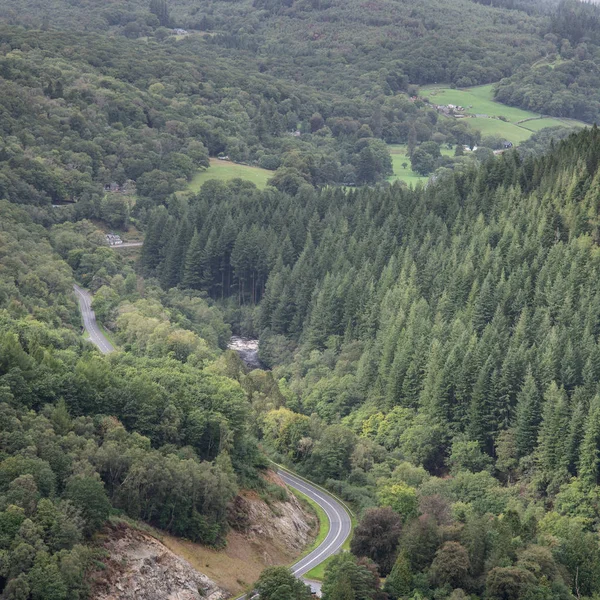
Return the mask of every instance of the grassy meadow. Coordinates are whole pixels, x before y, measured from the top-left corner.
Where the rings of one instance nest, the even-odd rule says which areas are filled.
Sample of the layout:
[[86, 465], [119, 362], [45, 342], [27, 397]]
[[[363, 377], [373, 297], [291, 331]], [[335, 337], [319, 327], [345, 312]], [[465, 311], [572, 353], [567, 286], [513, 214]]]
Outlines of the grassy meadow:
[[[410, 164], [410, 159], [407, 153], [407, 144], [389, 144], [388, 148], [390, 152], [392, 160], [394, 174], [387, 180], [391, 182], [398, 180], [406, 182], [409, 186], [413, 186], [420, 182], [426, 182], [429, 176], [422, 176], [412, 171]], [[454, 149], [449, 149], [444, 146], [440, 148], [442, 155], [454, 156]], [[407, 167], [402, 167], [405, 162]]]
[[251, 181], [260, 189], [264, 189], [269, 179], [273, 177], [274, 172], [257, 167], [239, 164], [228, 161], [210, 158], [210, 166], [207, 170], [199, 172], [195, 175], [190, 183], [189, 188], [192, 192], [197, 192], [206, 181], [214, 179], [221, 181], [228, 181], [237, 178], [243, 179]]
[[[493, 99], [493, 84], [489, 84], [466, 89], [455, 89], [438, 86], [424, 86], [421, 90], [421, 96], [433, 104], [443, 105], [452, 104], [466, 108], [464, 114], [472, 115], [464, 121], [473, 128], [481, 131], [483, 136], [495, 136], [502, 137], [516, 145], [525, 141], [534, 133], [546, 127], [555, 127], [559, 126], [570, 127], [576, 125], [585, 127], [585, 123], [568, 119], [544, 118], [539, 114], [518, 108], [505, 105]], [[505, 120], [498, 119], [502, 116]], [[485, 115], [477, 117], [473, 115]]]

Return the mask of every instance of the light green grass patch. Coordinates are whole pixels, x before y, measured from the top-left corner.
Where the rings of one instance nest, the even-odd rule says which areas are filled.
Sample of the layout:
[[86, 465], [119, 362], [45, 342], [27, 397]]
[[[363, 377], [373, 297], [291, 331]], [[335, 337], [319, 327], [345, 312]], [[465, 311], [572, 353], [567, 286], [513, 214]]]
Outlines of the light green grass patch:
[[470, 118], [466, 120], [470, 126], [481, 131], [482, 136], [494, 136], [501, 137], [511, 142], [515, 145], [528, 139], [532, 136], [532, 131], [516, 125], [496, 119], [478, 118]]
[[212, 158], [210, 160], [210, 166], [207, 170], [199, 172], [195, 175], [189, 185], [190, 192], [198, 192], [200, 188], [205, 182], [210, 180], [229, 181], [236, 178], [252, 181], [259, 189], [263, 189], [267, 186], [267, 181], [274, 176], [274, 172], [262, 168], [234, 163], [229, 161], [225, 161]]
[[514, 123], [521, 120], [538, 116], [536, 113], [518, 108], [505, 105], [493, 99], [493, 84], [464, 89], [441, 88], [429, 88], [421, 94], [427, 97], [432, 104], [445, 105], [451, 104], [465, 108], [465, 114], [475, 115], [476, 114], [483, 114], [489, 117], [496, 117], [503, 116], [507, 118], [509, 122]]
[[554, 118], [541, 118], [521, 123], [520, 126], [535, 132], [539, 131], [544, 128], [551, 127], [583, 127], [586, 125], [579, 121], [570, 121]]
[[[534, 133], [546, 127], [557, 127], [586, 126], [583, 122], [572, 120], [552, 118], [543, 118], [537, 113], [506, 105], [494, 100], [493, 95], [493, 84], [462, 89], [453, 89], [449, 87], [437, 85], [425, 86], [421, 88], [421, 96], [428, 99], [431, 104], [446, 105], [451, 104], [465, 108], [464, 114], [471, 116], [463, 121], [471, 128], [481, 131], [483, 136], [495, 136], [502, 137], [516, 145], [528, 139]], [[474, 117], [474, 115], [487, 115], [483, 117]], [[506, 121], [496, 118], [504, 117]]]
[[[388, 146], [391, 155], [394, 174], [387, 179], [391, 182], [398, 180], [401, 180], [405, 182], [410, 186], [414, 186], [419, 182], [425, 182], [429, 178], [426, 176], [421, 176], [413, 171], [411, 170], [410, 158], [406, 155], [407, 147], [405, 144], [393, 144]], [[403, 163], [407, 164], [406, 168], [402, 167]]]
[[[401, 180], [413, 186], [420, 182], [426, 182], [429, 177], [420, 175], [411, 170], [410, 159], [407, 155], [408, 148], [406, 144], [389, 144], [388, 147], [392, 160], [394, 175], [388, 178], [388, 181], [393, 182], [397, 180]], [[454, 156], [454, 149], [449, 149], [445, 144], [440, 147], [441, 154], [444, 156]], [[403, 163], [407, 164], [407, 168], [403, 168]]]

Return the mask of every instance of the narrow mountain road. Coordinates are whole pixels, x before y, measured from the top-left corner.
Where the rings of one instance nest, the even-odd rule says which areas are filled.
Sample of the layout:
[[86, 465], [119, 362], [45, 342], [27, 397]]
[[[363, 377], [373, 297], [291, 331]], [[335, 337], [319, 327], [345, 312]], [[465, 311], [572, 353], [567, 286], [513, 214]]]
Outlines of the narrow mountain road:
[[84, 326], [89, 335], [90, 341], [96, 345], [103, 354], [107, 354], [113, 352], [114, 348], [100, 329], [97, 324], [94, 312], [91, 307], [92, 297], [88, 291], [74, 284], [74, 290], [77, 296], [81, 314], [83, 319]]
[[[304, 579], [304, 575], [325, 560], [340, 551], [344, 543], [351, 534], [352, 524], [350, 515], [345, 507], [331, 495], [306, 481], [278, 467], [277, 472], [281, 479], [289, 486], [303, 493], [319, 505], [326, 514], [329, 521], [329, 530], [325, 538], [318, 547], [294, 564], [291, 568], [292, 573], [297, 577], [302, 579], [309, 584], [314, 592], [320, 595], [320, 583]], [[248, 600], [248, 595], [238, 598], [238, 600]], [[257, 598], [257, 596], [250, 596], [250, 598]]]
[[[292, 572], [296, 577], [301, 578], [308, 572], [331, 556], [340, 551], [344, 543], [351, 534], [352, 524], [350, 515], [346, 508], [337, 500], [325, 491], [281, 468], [277, 468], [277, 472], [285, 484], [301, 492], [318, 504], [326, 514], [329, 522], [329, 530], [325, 538], [318, 547], [294, 564], [291, 568]], [[115, 350], [97, 325], [94, 312], [91, 308], [92, 296], [88, 291], [75, 285], [74, 289], [78, 297], [79, 304], [85, 328], [89, 334], [91, 340], [105, 355]], [[307, 581], [316, 592], [320, 592], [320, 585], [316, 582]], [[248, 596], [242, 596], [237, 600], [246, 600]]]

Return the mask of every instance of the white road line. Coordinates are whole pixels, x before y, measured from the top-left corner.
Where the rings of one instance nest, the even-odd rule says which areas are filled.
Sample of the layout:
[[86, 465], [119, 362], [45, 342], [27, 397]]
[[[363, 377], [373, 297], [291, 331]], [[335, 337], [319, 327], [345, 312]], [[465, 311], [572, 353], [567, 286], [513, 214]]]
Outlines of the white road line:
[[[304, 493], [318, 504], [325, 512], [329, 522], [330, 529], [325, 539], [317, 548], [292, 566], [292, 572], [298, 579], [312, 568], [313, 563], [320, 564], [323, 560], [323, 555], [328, 558], [340, 550], [351, 529], [349, 524], [350, 518], [345, 508], [340, 505], [336, 506], [337, 502], [320, 491], [292, 475], [280, 470], [278, 474], [287, 485]], [[238, 600], [252, 600], [259, 598], [257, 594], [240, 596]], [[345, 532], [345, 517], [348, 517], [347, 530]], [[340, 542], [340, 536], [346, 535]], [[335, 504], [330, 502], [330, 498]]]
[[[309, 492], [315, 496], [322, 502], [331, 508], [334, 514], [339, 520], [336, 524], [339, 530], [336, 535], [333, 541], [332, 541], [308, 562], [296, 568], [293, 572], [296, 576], [300, 570], [306, 569], [306, 573], [309, 569], [306, 568], [310, 566], [332, 547], [343, 533], [342, 522], [342, 516], [338, 510], [327, 500], [319, 494], [301, 484], [297, 483], [294, 479], [289, 485], [291, 485], [300, 491]], [[328, 513], [326, 514], [330, 523], [330, 527], [333, 525], [332, 520]], [[282, 479], [287, 480], [283, 476]]]

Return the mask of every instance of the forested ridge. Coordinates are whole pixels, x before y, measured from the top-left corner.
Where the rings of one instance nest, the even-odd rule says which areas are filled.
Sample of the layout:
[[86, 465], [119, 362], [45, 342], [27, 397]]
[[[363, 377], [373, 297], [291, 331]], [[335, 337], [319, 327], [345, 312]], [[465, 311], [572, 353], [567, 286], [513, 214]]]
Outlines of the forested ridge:
[[153, 9], [146, 0], [99, 3], [82, 0], [67, 5], [60, 1], [44, 2], [41, 10], [32, 10], [33, 1], [19, 0], [0, 8], [3, 19], [35, 28], [82, 29], [139, 39], [149, 36], [164, 38], [169, 27], [181, 27], [194, 34], [180, 42], [184, 45], [195, 45], [202, 36], [204, 48], [215, 47], [220, 55], [253, 61], [262, 73], [351, 97], [368, 97], [373, 99], [405, 90], [408, 84], [451, 83], [459, 87], [499, 82], [498, 100], [538, 112], [592, 122], [598, 118], [598, 24], [600, 8], [594, 3], [575, 0], [519, 2], [504, 0], [498, 2], [459, 0], [450, 3], [431, 0], [415, 4], [406, 0], [379, 0], [366, 3], [356, 0], [211, 0], [199, 5], [189, 2], [153, 2]]
[[[229, 529], [247, 526], [234, 501], [240, 489], [252, 489], [268, 500], [285, 494], [261, 477], [270, 456], [331, 489], [351, 505], [359, 518], [350, 550], [328, 562], [323, 581], [324, 600], [594, 599], [600, 597], [600, 252], [600, 134], [596, 126], [573, 135], [542, 129], [519, 149], [493, 156], [504, 140], [482, 135], [458, 118], [446, 118], [425, 101], [420, 85], [435, 83], [463, 87], [495, 82], [496, 99], [541, 113], [595, 121], [598, 116], [598, 6], [577, 2], [353, 0], [152, 0], [14, 0], [0, 3], [0, 597], [12, 600], [63, 600], [94, 597], [94, 575], [106, 567], [98, 544], [106, 522], [145, 523], [179, 537], [222, 549]], [[273, 171], [264, 191], [245, 180], [209, 181], [192, 193], [192, 178], [209, 165], [212, 156]], [[103, 357], [85, 339], [72, 290], [75, 281], [93, 292], [93, 309], [118, 351]], [[284, 569], [267, 569], [256, 586], [265, 600], [305, 600], [308, 590]], [[424, 158], [427, 185], [387, 184], [392, 165], [388, 144], [405, 145], [413, 168]], [[263, 369], [248, 372], [235, 353], [225, 349], [232, 333], [259, 337]], [[142, 250], [107, 248], [106, 231], [126, 232], [133, 223], [145, 238]]]
[[[596, 128], [569, 137], [544, 157], [523, 159], [513, 151], [473, 169], [410, 191], [400, 186], [352, 191], [301, 189], [293, 201], [273, 190], [262, 192], [224, 184], [208, 184], [187, 206], [156, 210], [151, 217], [141, 265], [153, 275], [242, 304], [238, 326], [261, 334], [261, 358], [272, 367], [285, 403], [270, 410], [253, 401], [259, 411], [258, 436], [285, 460], [333, 489], [366, 511], [363, 543], [357, 531], [352, 551], [375, 560], [382, 576], [392, 572], [384, 586], [390, 597], [463, 597], [454, 588], [491, 598], [594, 596], [600, 581], [597, 528], [599, 360], [598, 219], [600, 135]], [[326, 579], [332, 599], [355, 570], [370, 568], [347, 558], [333, 562]], [[397, 533], [379, 543], [375, 532], [391, 528]], [[379, 597], [375, 583], [361, 597]]]

